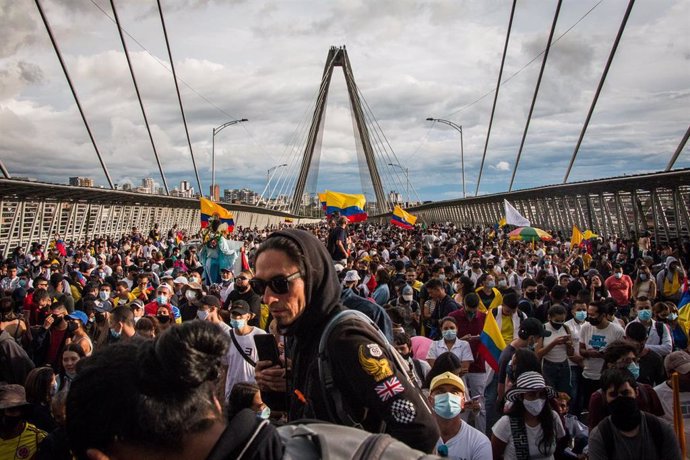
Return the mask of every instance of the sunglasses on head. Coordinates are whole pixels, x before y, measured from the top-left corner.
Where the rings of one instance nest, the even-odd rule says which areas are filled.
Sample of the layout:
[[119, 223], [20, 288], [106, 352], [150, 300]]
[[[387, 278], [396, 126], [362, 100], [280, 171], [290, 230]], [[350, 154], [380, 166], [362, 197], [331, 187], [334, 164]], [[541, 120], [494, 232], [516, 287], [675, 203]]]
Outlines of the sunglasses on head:
[[302, 275], [299, 271], [292, 274], [287, 276], [281, 275], [276, 276], [268, 280], [264, 280], [257, 278], [253, 278], [250, 282], [252, 288], [257, 294], [262, 295], [264, 294], [266, 287], [269, 287], [274, 294], [286, 294], [289, 290], [290, 282], [301, 277]]
[[235, 279], [240, 280], [246, 280], [249, 279], [245, 276], [239, 276]]

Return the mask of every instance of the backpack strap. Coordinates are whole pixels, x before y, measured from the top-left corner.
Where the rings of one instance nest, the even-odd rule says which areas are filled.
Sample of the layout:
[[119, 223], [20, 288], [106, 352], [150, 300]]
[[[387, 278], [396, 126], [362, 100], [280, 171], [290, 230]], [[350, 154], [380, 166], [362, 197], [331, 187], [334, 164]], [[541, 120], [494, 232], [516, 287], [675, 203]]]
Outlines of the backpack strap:
[[238, 460], [242, 459], [244, 455], [252, 444], [261, 431], [269, 422], [268, 420], [262, 420], [254, 431], [242, 450], [237, 457]]
[[659, 338], [659, 343], [657, 344], [661, 345], [663, 341], [664, 325], [660, 321], [656, 321], [655, 324], [656, 331]]
[[235, 347], [238, 351], [244, 360], [248, 362], [252, 367], [256, 367], [256, 362], [249, 356], [244, 351], [239, 344], [235, 336], [234, 331], [235, 330], [231, 330], [230, 332], [230, 336]]
[[[328, 351], [328, 343], [333, 330], [342, 323], [349, 320], [360, 321], [368, 325], [379, 337], [381, 343], [392, 358], [393, 363], [397, 369], [401, 371], [404, 382], [411, 387], [418, 386], [414, 377], [410, 375], [409, 365], [403, 359], [394, 347], [392, 347], [383, 333], [374, 321], [363, 313], [356, 310], [347, 309], [337, 313], [327, 324], [320, 338], [318, 352], [318, 369], [323, 397], [326, 402], [326, 409], [331, 421], [363, 429], [361, 422], [354, 419], [346, 409], [342, 393], [336, 385], [333, 370], [333, 362]], [[385, 428], [385, 422], [381, 428]]]

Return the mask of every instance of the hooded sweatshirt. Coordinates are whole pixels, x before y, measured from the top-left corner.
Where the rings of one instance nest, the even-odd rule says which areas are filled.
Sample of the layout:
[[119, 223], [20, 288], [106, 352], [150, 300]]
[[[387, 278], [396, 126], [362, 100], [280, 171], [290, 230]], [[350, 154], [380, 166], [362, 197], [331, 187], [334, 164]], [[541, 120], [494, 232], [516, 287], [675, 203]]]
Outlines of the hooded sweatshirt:
[[[359, 320], [347, 320], [334, 329], [327, 343], [328, 352], [332, 362], [335, 385], [340, 391], [346, 411], [368, 431], [377, 432], [385, 425], [385, 432], [414, 448], [431, 453], [439, 436], [435, 421], [419, 389], [409, 381], [395, 365], [386, 345], [372, 327]], [[305, 287], [305, 308], [295, 321], [281, 332], [287, 337], [286, 357], [292, 361], [292, 370], [288, 373], [289, 419], [296, 420], [306, 418], [325, 420], [337, 423], [346, 423], [331, 418], [327, 409], [331, 395], [326, 395], [319, 376], [318, 348], [323, 330], [334, 316], [345, 309], [340, 300], [341, 289], [332, 260], [323, 243], [310, 233], [302, 230], [290, 229], [273, 233], [269, 238], [286, 237], [297, 244], [305, 258], [306, 273], [302, 276]]]

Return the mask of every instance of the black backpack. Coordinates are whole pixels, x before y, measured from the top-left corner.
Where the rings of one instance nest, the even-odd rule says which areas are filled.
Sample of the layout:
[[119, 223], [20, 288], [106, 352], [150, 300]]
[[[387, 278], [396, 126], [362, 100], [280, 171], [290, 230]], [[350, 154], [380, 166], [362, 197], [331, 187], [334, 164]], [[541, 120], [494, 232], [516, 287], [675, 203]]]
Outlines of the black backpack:
[[375, 334], [379, 336], [389, 355], [393, 357], [391, 361], [403, 377], [403, 385], [407, 385], [411, 388], [415, 387], [419, 388], [414, 377], [410, 375], [409, 366], [390, 343], [374, 321], [363, 313], [356, 310], [344, 310], [335, 315], [329, 322], [321, 335], [318, 352], [318, 367], [322, 393], [326, 402], [326, 407], [330, 420], [337, 421], [338, 424], [362, 428], [360, 421], [355, 420], [348, 412], [343, 402], [343, 395], [335, 384], [332, 362], [332, 357], [328, 354], [327, 344], [331, 334], [337, 326], [348, 320], [358, 320]]

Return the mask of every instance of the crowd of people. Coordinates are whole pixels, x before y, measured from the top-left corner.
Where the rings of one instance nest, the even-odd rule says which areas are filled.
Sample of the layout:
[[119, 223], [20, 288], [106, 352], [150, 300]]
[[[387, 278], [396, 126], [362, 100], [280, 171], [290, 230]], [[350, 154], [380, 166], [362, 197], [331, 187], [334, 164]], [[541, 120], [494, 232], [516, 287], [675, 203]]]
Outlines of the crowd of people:
[[[672, 373], [679, 373], [681, 413], [690, 418], [690, 358], [687, 333], [677, 316], [690, 259], [690, 242], [658, 244], [645, 234], [628, 240], [614, 236], [588, 240], [572, 248], [568, 236], [555, 232], [551, 241], [511, 241], [503, 228], [464, 228], [448, 223], [416, 226], [414, 230], [368, 223], [350, 224], [344, 216], [298, 228], [237, 228], [231, 236], [211, 229], [192, 237], [174, 227], [165, 233], [157, 225], [144, 234], [135, 228], [119, 238], [104, 237], [86, 241], [56, 241], [15, 249], [0, 268], [0, 458], [164, 458], [168, 459], [281, 458], [297, 446], [296, 422], [327, 431], [314, 420], [336, 423], [345, 439], [357, 439], [357, 432], [386, 433], [397, 458], [418, 458], [423, 453], [458, 459], [606, 459], [680, 459], [680, 443], [671, 425], [674, 420]], [[206, 263], [206, 257], [231, 238], [242, 251], [235, 264]], [[492, 351], [481, 338], [490, 314], [506, 347]], [[362, 438], [361, 452], [367, 452], [374, 438]], [[501, 352], [493, 363], [491, 351]]]

